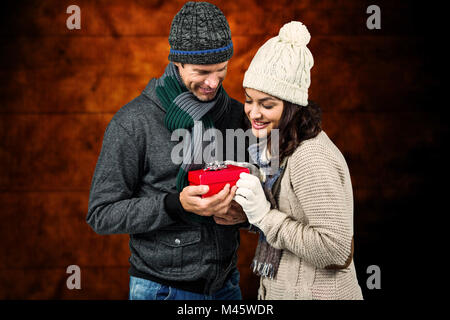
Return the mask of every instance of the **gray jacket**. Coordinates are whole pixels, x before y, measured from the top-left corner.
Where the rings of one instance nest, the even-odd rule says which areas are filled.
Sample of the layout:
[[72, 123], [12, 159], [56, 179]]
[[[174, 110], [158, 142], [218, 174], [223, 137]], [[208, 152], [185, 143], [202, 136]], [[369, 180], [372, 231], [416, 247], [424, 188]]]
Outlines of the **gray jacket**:
[[[211, 294], [221, 288], [228, 277], [236, 269], [237, 253], [239, 242], [239, 226], [225, 226], [192, 222], [186, 219], [186, 213], [182, 207], [175, 186], [179, 166], [171, 161], [171, 150], [179, 141], [171, 141], [171, 134], [164, 126], [165, 111], [155, 93], [155, 79], [151, 79], [142, 94], [121, 108], [114, 116], [106, 130], [100, 155], [94, 173], [90, 193], [87, 221], [97, 234], [130, 234], [129, 248], [131, 252], [129, 274], [194, 292]], [[224, 133], [226, 128], [234, 129], [243, 127], [243, 105], [231, 98], [231, 110], [216, 127]]]

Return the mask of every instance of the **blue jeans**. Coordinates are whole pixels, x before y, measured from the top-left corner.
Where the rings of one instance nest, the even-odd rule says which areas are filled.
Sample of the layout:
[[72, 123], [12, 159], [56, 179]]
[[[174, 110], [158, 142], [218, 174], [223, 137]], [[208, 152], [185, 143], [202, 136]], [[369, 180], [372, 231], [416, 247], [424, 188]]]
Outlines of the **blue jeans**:
[[238, 270], [236, 270], [222, 288], [212, 295], [208, 295], [191, 292], [164, 285], [148, 280], [131, 276], [130, 277], [130, 284], [129, 299], [132, 300], [242, 300], [241, 291], [239, 285], [239, 280], [240, 276]]

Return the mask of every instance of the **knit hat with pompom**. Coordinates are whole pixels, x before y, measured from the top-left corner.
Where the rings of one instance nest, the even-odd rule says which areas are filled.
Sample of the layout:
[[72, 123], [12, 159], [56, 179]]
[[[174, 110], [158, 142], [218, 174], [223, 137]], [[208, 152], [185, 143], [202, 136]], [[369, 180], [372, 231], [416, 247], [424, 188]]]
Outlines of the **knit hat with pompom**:
[[271, 38], [258, 50], [245, 74], [243, 84], [243, 88], [250, 88], [258, 90], [283, 100], [299, 105], [304, 106], [308, 105], [308, 89], [310, 85], [310, 70], [314, 63], [313, 57], [310, 51], [306, 46], [309, 42], [311, 37], [305, 25], [297, 21], [293, 21], [284, 25], [280, 30], [278, 36]]

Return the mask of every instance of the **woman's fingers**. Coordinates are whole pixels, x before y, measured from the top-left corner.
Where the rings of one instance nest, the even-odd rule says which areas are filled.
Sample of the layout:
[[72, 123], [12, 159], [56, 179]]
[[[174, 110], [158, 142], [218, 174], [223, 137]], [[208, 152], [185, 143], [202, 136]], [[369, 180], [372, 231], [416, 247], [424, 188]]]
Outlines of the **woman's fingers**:
[[246, 188], [252, 190], [256, 190], [257, 186], [258, 188], [260, 184], [259, 180], [256, 181], [252, 179], [248, 179], [247, 177], [242, 177], [244, 178], [241, 178], [237, 181], [236, 186], [239, 188]]
[[236, 196], [237, 195], [241, 196], [246, 199], [250, 199], [254, 197], [254, 193], [250, 189], [243, 187], [239, 187], [236, 192]]

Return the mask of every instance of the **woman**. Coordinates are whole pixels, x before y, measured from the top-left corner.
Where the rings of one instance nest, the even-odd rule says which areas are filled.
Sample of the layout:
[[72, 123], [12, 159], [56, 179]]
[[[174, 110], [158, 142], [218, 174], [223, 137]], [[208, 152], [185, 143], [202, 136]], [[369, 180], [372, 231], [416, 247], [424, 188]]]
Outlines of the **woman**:
[[[237, 183], [238, 187], [235, 198], [247, 215], [249, 222], [261, 231], [253, 266], [255, 272], [261, 276], [258, 299], [362, 299], [362, 293], [357, 281], [353, 258], [353, 199], [350, 175], [345, 158], [321, 128], [320, 108], [308, 100], [308, 90], [310, 83], [310, 70], [313, 65], [313, 58], [307, 46], [310, 36], [307, 28], [301, 22], [290, 22], [281, 28], [279, 35], [269, 40], [258, 50], [245, 75], [243, 85], [246, 94], [245, 111], [255, 136], [267, 142], [267, 147], [261, 150], [262, 143], [249, 147], [249, 153], [265, 173], [263, 185], [256, 176], [242, 173]], [[269, 170], [274, 159], [280, 163], [280, 170]], [[279, 154], [273, 154], [268, 150], [276, 150], [275, 143], [279, 148]], [[276, 137], [274, 129], [279, 129], [276, 140], [271, 140]]]

